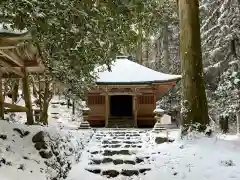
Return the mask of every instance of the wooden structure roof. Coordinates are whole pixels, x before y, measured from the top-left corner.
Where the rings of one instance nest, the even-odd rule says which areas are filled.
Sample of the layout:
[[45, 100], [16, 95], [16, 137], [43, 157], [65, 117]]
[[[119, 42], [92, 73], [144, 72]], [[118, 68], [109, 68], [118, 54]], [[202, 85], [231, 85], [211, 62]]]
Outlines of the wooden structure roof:
[[163, 74], [165, 73], [158, 72], [146, 67], [139, 64], [135, 62], [131, 61], [126, 58], [121, 57], [121, 59], [117, 59], [112, 65], [111, 67], [111, 71], [109, 71], [104, 67], [103, 66], [98, 68], [98, 78], [96, 82], [97, 85], [140, 85], [147, 84], [145, 85], [159, 84], [179, 81], [182, 77], [179, 75]]
[[38, 51], [39, 50], [30, 43], [25, 43], [23, 42], [31, 38], [31, 36], [26, 32], [20, 33], [1, 31], [1, 28], [0, 31], [0, 72], [2, 73], [2, 77], [5, 78], [20, 78], [24, 76], [22, 72], [21, 73], [21, 68], [25, 67], [27, 72], [44, 72], [44, 67], [42, 63], [41, 65], [40, 57]]

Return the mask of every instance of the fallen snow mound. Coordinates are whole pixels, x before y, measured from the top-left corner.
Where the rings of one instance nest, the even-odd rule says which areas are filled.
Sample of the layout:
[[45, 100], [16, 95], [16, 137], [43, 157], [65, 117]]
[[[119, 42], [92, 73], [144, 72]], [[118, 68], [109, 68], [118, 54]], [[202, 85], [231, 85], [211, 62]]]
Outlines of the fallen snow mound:
[[65, 179], [73, 164], [78, 162], [85, 144], [88, 142], [92, 132], [90, 131], [59, 131], [55, 128], [38, 126], [28, 126], [21, 124], [15, 124], [5, 121], [0, 121], [0, 180], [23, 180], [27, 179], [42, 180]]

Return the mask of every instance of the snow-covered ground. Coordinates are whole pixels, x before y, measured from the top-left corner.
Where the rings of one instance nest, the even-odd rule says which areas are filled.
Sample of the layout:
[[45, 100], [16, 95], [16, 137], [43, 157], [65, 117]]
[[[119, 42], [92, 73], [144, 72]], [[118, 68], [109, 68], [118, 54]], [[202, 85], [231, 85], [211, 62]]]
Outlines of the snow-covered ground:
[[[73, 165], [79, 161], [83, 149], [91, 138], [93, 131], [91, 130], [78, 130], [78, 128], [82, 119], [79, 113], [72, 115], [72, 109], [67, 107], [66, 100], [54, 97], [49, 108], [49, 126], [43, 126], [37, 125], [27, 126], [25, 125], [26, 119], [26, 114], [22, 113], [6, 114], [6, 121], [0, 121], [0, 180], [24, 180], [29, 179], [44, 180], [48, 179], [50, 180], [55, 178], [60, 179], [57, 174], [64, 176], [66, 170], [70, 170]], [[44, 138], [43, 136], [44, 142], [33, 142], [34, 136], [40, 132], [43, 132]], [[50, 158], [42, 158], [40, 154], [41, 151], [51, 152]], [[24, 102], [21, 98], [17, 105], [24, 105]], [[12, 99], [5, 99], [10, 102]], [[40, 145], [45, 147], [36, 147]], [[67, 166], [70, 164], [71, 168]]]
[[[98, 130], [87, 147], [82, 155], [81, 162], [73, 168], [69, 175], [68, 180], [78, 180], [80, 176], [82, 180], [92, 179], [97, 180], [105, 180], [109, 175], [113, 177], [117, 180], [134, 179], [148, 180], [149, 179], [155, 180], [159, 179], [166, 180], [174, 179], [176, 180], [183, 179], [190, 180], [194, 179], [201, 180], [205, 179], [212, 180], [223, 179], [225, 180], [240, 179], [240, 159], [239, 155], [240, 145], [240, 140], [238, 136], [226, 136], [222, 135], [216, 136], [210, 138], [201, 136], [183, 140], [179, 139], [179, 130], [171, 130], [168, 136], [170, 140], [174, 140], [174, 142], [160, 142], [167, 136], [166, 133], [156, 134], [149, 131], [134, 130], [116, 131]], [[156, 137], [164, 137], [157, 140], [159, 144], [155, 142]]]
[[[51, 101], [49, 108], [49, 116], [48, 121], [49, 125], [47, 126], [51, 127], [63, 129], [68, 130], [73, 130], [78, 128], [80, 123], [82, 120], [81, 114], [77, 113], [74, 115], [72, 115], [72, 107], [68, 108], [67, 109], [66, 99], [55, 95]], [[13, 120], [16, 123], [24, 124], [26, 121], [26, 114], [25, 112], [22, 112], [18, 113], [14, 113]], [[20, 97], [17, 103], [19, 105], [24, 106], [25, 104], [24, 100], [21, 98]], [[11, 103], [11, 99], [7, 97], [6, 96], [5, 101]], [[35, 99], [34, 96], [33, 98], [32, 96], [32, 103]], [[34, 104], [34, 103], [33, 104], [33, 109], [36, 108]], [[10, 119], [12, 118], [10, 117], [9, 117]]]
[[[138, 179], [142, 180], [149, 179], [156, 180], [160, 179], [165, 180], [175, 179], [176, 180], [183, 179], [190, 180], [194, 179], [201, 180], [215, 180], [219, 179], [227, 180], [240, 179], [240, 158], [239, 154], [240, 146], [240, 140], [239, 136], [229, 135], [213, 135], [213, 137], [205, 137], [201, 135], [188, 137], [188, 139], [179, 139], [180, 130], [169, 130], [168, 137], [168, 142], [166, 132], [158, 133], [151, 132], [150, 130], [136, 129], [109, 129], [79, 130], [78, 128], [82, 119], [80, 114], [72, 115], [72, 109], [67, 107], [65, 100], [54, 97], [49, 108], [49, 125], [44, 127], [39, 125], [28, 126], [24, 125], [26, 121], [25, 113], [18, 113], [13, 117], [8, 115], [10, 121], [0, 121], [0, 180], [22, 180], [31, 179], [40, 180], [53, 179], [60, 170], [63, 175], [65, 170], [70, 170], [66, 180], [106, 180], [110, 176], [114, 179], [119, 180]], [[52, 157], [48, 159], [40, 157], [40, 150], [36, 150], [36, 142], [33, 142], [34, 136], [41, 131], [44, 132], [46, 143], [46, 149], [53, 152]], [[71, 166], [69, 169], [67, 162], [70, 162]], [[57, 180], [62, 178], [56, 177]]]
[[[17, 180], [30, 179], [43, 180], [47, 178], [45, 177], [51, 176], [51, 169], [46, 166], [46, 161], [52, 161], [55, 156], [54, 154], [51, 159], [45, 159], [40, 156], [39, 151], [35, 148], [35, 144], [32, 141], [33, 136], [40, 131], [44, 131], [45, 133], [49, 133], [52, 139], [58, 139], [61, 141], [61, 145], [58, 150], [60, 152], [64, 152], [71, 148], [74, 153], [79, 154], [74, 152], [82, 148], [87, 142], [91, 135], [90, 131], [73, 132], [65, 131], [57, 131], [57, 129], [38, 126], [27, 126], [19, 124], [13, 124], [6, 121], [0, 121], [0, 180]], [[74, 157], [69, 157], [71, 162], [75, 163]], [[60, 150], [61, 146], [65, 146], [66, 147]], [[84, 144], [79, 144], [80, 141]], [[48, 149], [52, 148], [49, 145]]]

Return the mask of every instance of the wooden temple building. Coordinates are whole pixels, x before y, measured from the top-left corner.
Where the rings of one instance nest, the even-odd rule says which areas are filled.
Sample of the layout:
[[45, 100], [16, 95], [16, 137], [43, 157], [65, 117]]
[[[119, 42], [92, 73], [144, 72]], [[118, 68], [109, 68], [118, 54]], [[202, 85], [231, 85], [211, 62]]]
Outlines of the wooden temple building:
[[[33, 124], [33, 115], [32, 104], [30, 94], [28, 75], [30, 73], [40, 73], [44, 71], [44, 67], [42, 63], [41, 64], [41, 59], [39, 55], [38, 49], [30, 43], [26, 43], [27, 40], [31, 39], [31, 35], [28, 32], [9, 30], [4, 29], [2, 24], [0, 24], [0, 119], [4, 117], [4, 113], [11, 112], [27, 112], [27, 121], [29, 124]], [[23, 94], [25, 102], [25, 106], [19, 106], [15, 104], [7, 102], [4, 102], [3, 91], [3, 82], [2, 84], [4, 78], [18, 78], [22, 80]]]
[[91, 126], [120, 127], [153, 127], [155, 123], [154, 114], [154, 110], [156, 107], [156, 102], [170, 90], [181, 79], [181, 75], [173, 75], [161, 73], [148, 68], [127, 59], [127, 57], [118, 57], [116, 61], [112, 64], [111, 71], [105, 70], [99, 70], [98, 77], [95, 88], [90, 91], [87, 96], [87, 105], [90, 110], [89, 112], [88, 121]]

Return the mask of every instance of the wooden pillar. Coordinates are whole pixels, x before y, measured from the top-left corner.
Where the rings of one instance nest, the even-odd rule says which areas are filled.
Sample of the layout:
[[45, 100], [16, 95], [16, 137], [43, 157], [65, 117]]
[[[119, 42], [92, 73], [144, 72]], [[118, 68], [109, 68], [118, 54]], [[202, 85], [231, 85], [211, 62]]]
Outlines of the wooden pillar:
[[154, 107], [153, 107], [155, 111], [156, 107], [157, 98], [156, 95], [157, 91], [154, 91]]
[[[157, 99], [156, 95], [157, 91], [155, 89], [154, 91], [154, 98], [153, 107], [153, 111], [156, 109], [156, 105]], [[153, 121], [153, 123], [156, 123], [157, 119], [156, 120], [155, 115], [152, 116], [154, 116]], [[153, 114], [154, 114], [155, 113], [153, 113]]]
[[108, 127], [109, 111], [109, 96], [107, 92], [106, 91], [105, 98], [105, 127]]
[[56, 94], [56, 86], [55, 82], [52, 83], [53, 89], [53, 96], [57, 95]]
[[29, 85], [28, 74], [25, 67], [23, 67], [22, 69], [21, 67], [22, 73], [23, 71], [24, 77], [22, 79], [22, 84], [23, 92], [25, 103], [25, 105], [28, 109], [27, 113], [26, 111], [27, 117], [27, 124], [32, 125], [34, 123], [33, 116], [32, 103], [30, 89]]
[[2, 80], [2, 75], [0, 71], [0, 119], [4, 119], [4, 99], [2, 89], [2, 83], [3, 85]]
[[137, 128], [137, 121], [138, 107], [137, 95], [135, 93], [133, 96], [133, 105], [134, 119], [134, 127]]
[[72, 114], [75, 115], [75, 100], [73, 100], [72, 109]]
[[38, 87], [39, 99], [39, 103], [40, 113], [42, 110], [42, 106], [41, 93], [41, 81], [40, 83], [41, 80], [40, 75], [39, 73], [37, 77], [38, 79]]

